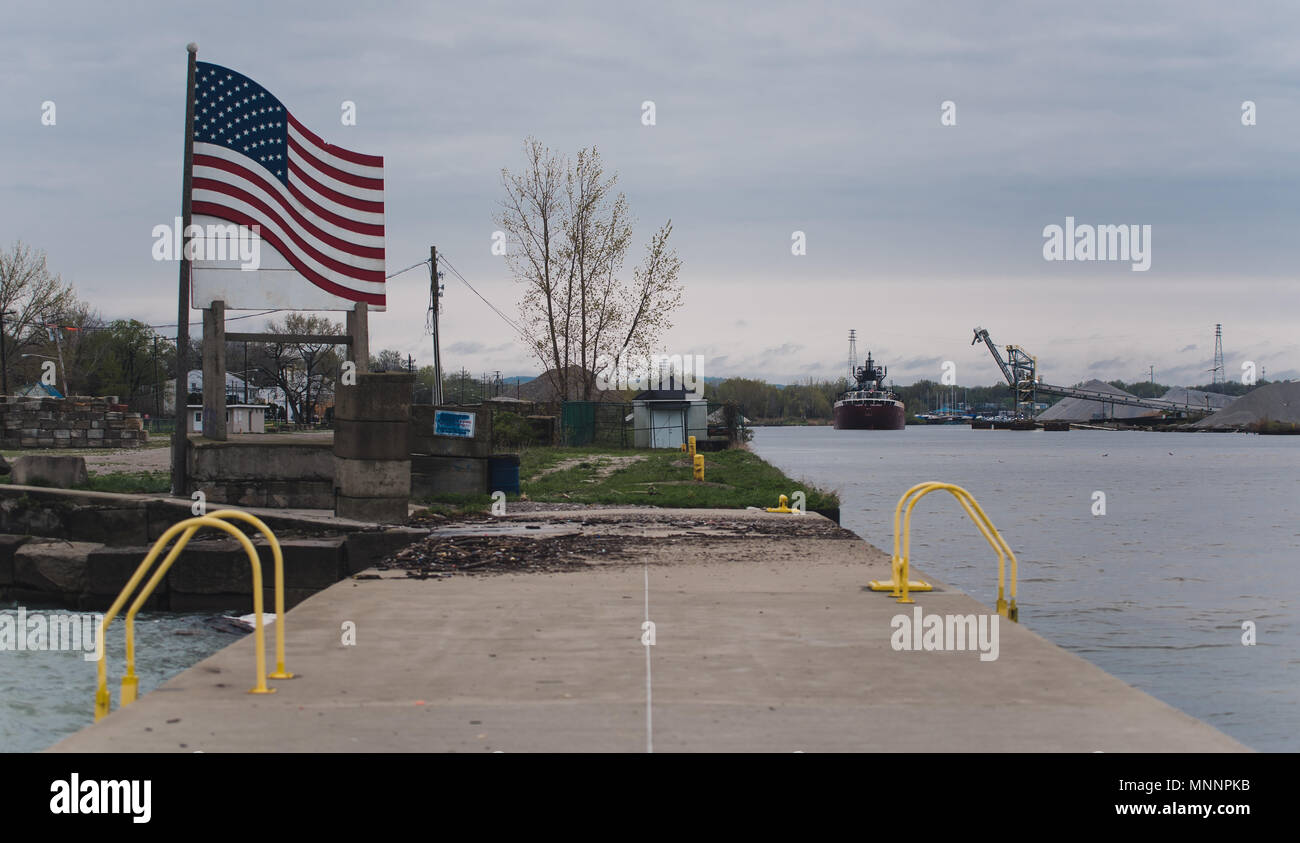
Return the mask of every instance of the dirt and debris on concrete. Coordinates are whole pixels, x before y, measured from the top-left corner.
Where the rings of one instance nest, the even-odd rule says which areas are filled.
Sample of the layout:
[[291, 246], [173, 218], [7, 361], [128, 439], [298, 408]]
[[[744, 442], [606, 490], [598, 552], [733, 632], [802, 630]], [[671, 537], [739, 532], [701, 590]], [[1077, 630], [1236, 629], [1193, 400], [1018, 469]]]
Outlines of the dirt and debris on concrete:
[[405, 570], [408, 577], [423, 579], [438, 578], [461, 574], [528, 573], [555, 573], [587, 568], [592, 562], [634, 559], [633, 546], [642, 543], [628, 537], [604, 535], [587, 536], [579, 533], [535, 538], [523, 536], [496, 535], [432, 536], [412, 544], [381, 561], [376, 567], [382, 570]]
[[405, 571], [407, 576], [423, 579], [443, 578], [461, 574], [525, 573], [559, 573], [585, 569], [594, 564], [618, 564], [657, 559], [660, 555], [689, 556], [690, 547], [731, 543], [744, 550], [734, 558], [765, 559], [771, 547], [794, 540], [861, 540], [857, 535], [820, 516], [780, 516], [737, 510], [588, 509], [584, 511], [559, 509], [519, 516], [466, 518], [446, 526], [383, 559], [376, 567], [381, 570]]

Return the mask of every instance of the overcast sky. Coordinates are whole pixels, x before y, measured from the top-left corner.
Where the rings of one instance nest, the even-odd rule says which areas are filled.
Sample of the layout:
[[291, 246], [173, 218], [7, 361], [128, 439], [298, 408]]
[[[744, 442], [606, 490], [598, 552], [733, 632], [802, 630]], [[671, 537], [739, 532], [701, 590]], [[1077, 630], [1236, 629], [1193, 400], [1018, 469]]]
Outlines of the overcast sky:
[[[1298, 256], [1300, 221], [1300, 17], [1293, 3], [800, 3], [355, 4], [325, 0], [301, 4], [182, 4], [29, 3], [7, 7], [0, 43], [0, 244], [22, 240], [48, 251], [50, 266], [107, 317], [174, 323], [176, 266], [151, 260], [152, 229], [180, 210], [186, 42], [197, 41], [200, 59], [235, 68], [264, 86], [328, 142], [385, 157], [388, 268], [391, 272], [425, 258], [434, 243], [486, 298], [513, 316], [520, 290], [491, 248], [502, 167], [519, 168], [526, 135], [568, 152], [594, 143], [620, 180], [638, 222], [633, 259], [653, 229], [671, 217], [686, 293], [664, 351], [705, 355], [705, 374], [761, 377], [773, 382], [843, 374], [850, 327], [900, 383], [940, 376], [942, 361], [953, 360], [961, 384], [993, 383], [1000, 377], [986, 350], [969, 346], [974, 326], [1035, 353], [1048, 382], [1155, 377], [1166, 384], [1208, 382], [1215, 322], [1222, 322], [1229, 376], [1253, 360], [1272, 378], [1300, 377]], [[530, 375], [538, 369], [501, 319], [449, 274], [443, 324], [444, 367]], [[1042, 229], [1069, 216], [1079, 223], [1151, 225], [1151, 269], [1136, 273], [1129, 262], [1047, 262]], [[427, 272], [415, 270], [389, 282], [389, 311], [371, 317], [372, 351], [389, 346], [430, 363]], [[357, 126], [340, 125], [342, 101], [356, 102]], [[956, 104], [956, 126], [940, 125], [942, 102]], [[807, 255], [790, 253], [794, 231], [806, 232]], [[644, 100], [655, 102], [656, 126], [641, 124]], [[1256, 126], [1241, 123], [1245, 100], [1256, 103]], [[45, 100], [56, 103], [56, 125], [40, 122]]]

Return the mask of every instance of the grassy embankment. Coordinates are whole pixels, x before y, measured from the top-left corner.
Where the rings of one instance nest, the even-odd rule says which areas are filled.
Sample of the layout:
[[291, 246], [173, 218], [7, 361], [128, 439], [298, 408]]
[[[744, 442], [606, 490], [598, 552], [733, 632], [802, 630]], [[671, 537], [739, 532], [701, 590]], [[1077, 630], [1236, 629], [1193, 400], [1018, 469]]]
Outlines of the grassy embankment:
[[[596, 448], [539, 448], [522, 450], [520, 471], [522, 496], [510, 495], [507, 499], [546, 502], [640, 505], [695, 508], [734, 508], [776, 506], [780, 495], [803, 490], [808, 510], [838, 508], [838, 495], [790, 478], [748, 450], [731, 450], [705, 453], [704, 482], [695, 482], [685, 454], [679, 451]], [[94, 473], [77, 489], [122, 493], [168, 493], [170, 486], [170, 472], [142, 470]], [[435, 513], [487, 511], [492, 503], [490, 495], [439, 495], [424, 500]], [[79, 450], [72, 455], [111, 453], [105, 449]], [[4, 455], [10, 459], [32, 451], [5, 451]], [[0, 483], [11, 483], [10, 475], [3, 475]]]
[[[507, 499], [546, 502], [640, 505], [697, 508], [733, 508], [777, 506], [778, 495], [804, 491], [808, 510], [838, 508], [838, 495], [792, 479], [748, 450], [732, 450], [705, 453], [704, 482], [695, 481], [685, 453], [679, 451], [585, 448], [530, 448], [521, 453], [520, 477], [522, 494]], [[490, 496], [440, 495], [427, 500], [434, 512], [485, 510], [491, 505]]]
[[[144, 493], [155, 494], [170, 492], [170, 471], [137, 471], [135, 472], [116, 472], [101, 474], [89, 474], [87, 483], [75, 485], [73, 489], [80, 490], [119, 493]], [[2, 475], [0, 479], [0, 483], [12, 484], [11, 475]], [[49, 484], [34, 482], [29, 485], [42, 486]]]
[[[170, 491], [170, 472], [163, 470], [118, 471], [95, 473], [96, 466], [89, 466], [90, 471], [87, 483], [77, 485], [75, 489], [82, 490], [119, 493], [147, 493], [151, 494], [166, 493]], [[42, 449], [0, 450], [0, 455], [10, 461], [24, 455], [41, 455], [86, 456], [136, 453], [140, 451], [170, 447], [170, 436], [166, 434], [155, 434], [142, 448], [131, 450], [102, 448], [84, 449]], [[12, 483], [11, 475], [1, 475], [0, 483]]]

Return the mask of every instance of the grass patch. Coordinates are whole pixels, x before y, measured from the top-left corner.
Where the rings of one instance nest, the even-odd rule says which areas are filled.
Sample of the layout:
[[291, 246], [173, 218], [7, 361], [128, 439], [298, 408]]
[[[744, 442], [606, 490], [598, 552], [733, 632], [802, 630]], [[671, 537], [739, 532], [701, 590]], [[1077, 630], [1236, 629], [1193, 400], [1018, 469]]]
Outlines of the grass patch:
[[552, 467], [563, 460], [587, 456], [602, 455], [611, 456], [615, 453], [604, 447], [595, 446], [558, 448], [537, 446], [519, 449], [520, 463], [520, 477], [522, 482], [544, 470]]
[[119, 493], [169, 493], [171, 482], [170, 471], [141, 471], [139, 472], [120, 472], [90, 475], [87, 482], [73, 487], [80, 490]]
[[[779, 495], [804, 491], [809, 510], [839, 507], [838, 495], [792, 479], [751, 452], [738, 449], [705, 453], [704, 483], [695, 483], [684, 452], [661, 450], [614, 450], [595, 448], [551, 448], [548, 453], [521, 455], [521, 489], [532, 501], [651, 505], [667, 507], [743, 508], [747, 506], [776, 507]], [[536, 478], [539, 469], [551, 467], [566, 459], [580, 459], [579, 464]], [[629, 457], [641, 457], [638, 461], [612, 468], [614, 461]], [[530, 470], [524, 471], [525, 459]]]
[[[424, 497], [414, 502], [425, 505], [425, 509], [414, 516], [418, 519], [422, 515], [435, 515], [450, 517], [471, 513], [485, 513], [490, 511], [493, 501], [489, 494], [455, 494], [445, 493]], [[507, 500], [518, 500], [518, 496], [508, 496]]]

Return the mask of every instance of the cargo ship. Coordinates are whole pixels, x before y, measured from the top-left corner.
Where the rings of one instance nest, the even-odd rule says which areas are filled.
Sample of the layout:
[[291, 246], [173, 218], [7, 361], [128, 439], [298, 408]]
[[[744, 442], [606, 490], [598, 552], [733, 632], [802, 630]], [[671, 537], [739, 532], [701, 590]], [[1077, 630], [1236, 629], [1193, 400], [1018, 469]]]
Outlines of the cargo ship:
[[902, 430], [905, 426], [905, 408], [903, 402], [882, 383], [888, 371], [886, 367], [876, 365], [869, 351], [865, 365], [856, 367], [856, 345], [855, 332], [850, 331], [850, 370], [855, 383], [853, 387], [839, 396], [833, 407], [834, 428], [838, 430]]

